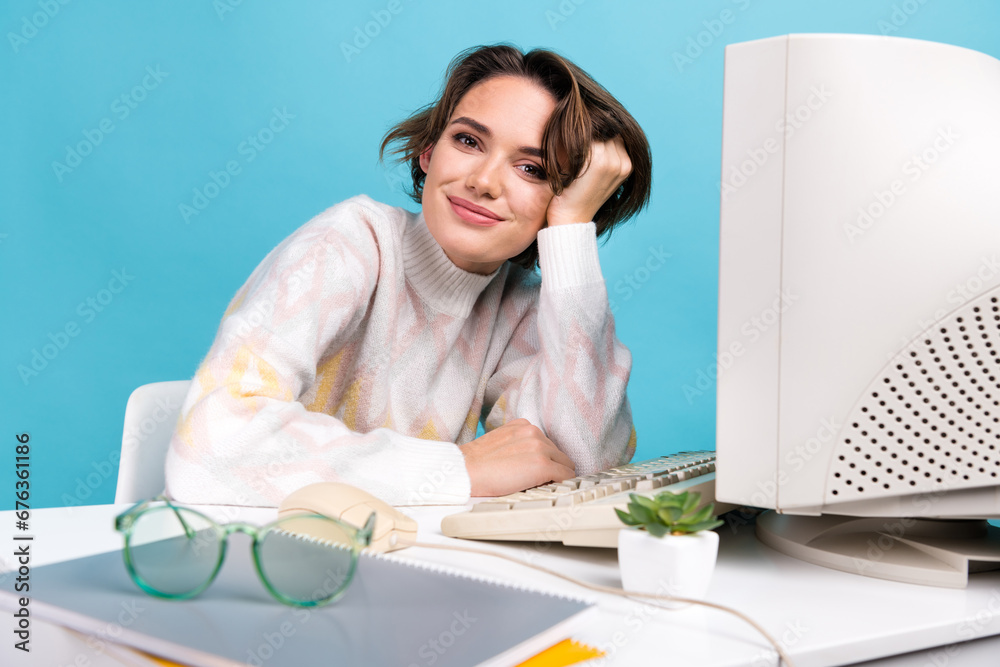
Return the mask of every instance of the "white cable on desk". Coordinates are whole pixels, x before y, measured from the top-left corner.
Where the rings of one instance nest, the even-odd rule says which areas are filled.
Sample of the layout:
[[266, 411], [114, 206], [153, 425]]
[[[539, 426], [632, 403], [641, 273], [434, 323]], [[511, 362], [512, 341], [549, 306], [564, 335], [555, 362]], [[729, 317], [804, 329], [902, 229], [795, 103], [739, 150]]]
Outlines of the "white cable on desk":
[[586, 582], [538, 565], [504, 554], [461, 546], [415, 542], [407, 542], [408, 546], [457, 551], [486, 555], [500, 558], [538, 570], [592, 590], [616, 595], [627, 598], [643, 598], [699, 605], [720, 610], [736, 616], [753, 627], [769, 641], [779, 655], [779, 667], [783, 661], [787, 667], [794, 667], [793, 663], [777, 641], [762, 627], [750, 618], [737, 610], [722, 605], [701, 600], [648, 593], [632, 592], [617, 588]]

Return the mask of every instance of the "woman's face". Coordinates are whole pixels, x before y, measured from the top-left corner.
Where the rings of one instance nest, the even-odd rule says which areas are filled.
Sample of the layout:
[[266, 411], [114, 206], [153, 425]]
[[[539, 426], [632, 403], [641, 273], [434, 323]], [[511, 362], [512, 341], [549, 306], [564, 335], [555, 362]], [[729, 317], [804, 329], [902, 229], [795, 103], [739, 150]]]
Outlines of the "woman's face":
[[553, 195], [542, 168], [541, 153], [542, 134], [556, 104], [554, 97], [540, 86], [524, 78], [504, 75], [491, 78], [474, 86], [461, 98], [439, 140], [420, 155], [420, 166], [426, 174], [422, 197], [422, 208], [426, 223], [432, 235], [455, 265], [469, 272], [488, 274], [527, 248], [545, 224], [547, 207]]

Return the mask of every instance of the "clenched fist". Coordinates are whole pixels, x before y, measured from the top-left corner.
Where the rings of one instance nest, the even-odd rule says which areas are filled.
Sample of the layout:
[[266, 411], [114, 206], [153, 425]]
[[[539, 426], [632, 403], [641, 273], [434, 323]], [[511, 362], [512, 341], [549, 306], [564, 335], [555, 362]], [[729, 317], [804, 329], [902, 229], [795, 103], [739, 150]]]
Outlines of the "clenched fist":
[[592, 221], [598, 210], [628, 177], [632, 169], [632, 165], [620, 135], [611, 140], [592, 144], [586, 165], [579, 177], [572, 182], [560, 195], [552, 198], [547, 209], [547, 222], [549, 226]]
[[512, 493], [553, 481], [562, 481], [575, 476], [575, 466], [568, 456], [556, 447], [539, 428], [522, 417], [494, 429], [477, 439], [460, 446], [471, 482], [471, 496], [498, 496]]

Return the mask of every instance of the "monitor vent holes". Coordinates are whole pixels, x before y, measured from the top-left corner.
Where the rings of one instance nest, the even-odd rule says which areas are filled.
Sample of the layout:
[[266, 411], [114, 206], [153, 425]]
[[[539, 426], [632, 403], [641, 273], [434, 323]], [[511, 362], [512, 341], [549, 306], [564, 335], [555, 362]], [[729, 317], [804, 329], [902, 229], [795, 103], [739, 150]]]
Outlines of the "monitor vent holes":
[[983, 294], [928, 329], [892, 359], [870, 385], [845, 422], [832, 459], [827, 489], [827, 502], [840, 501], [1000, 484], [1000, 356], [1000, 309], [997, 297]]

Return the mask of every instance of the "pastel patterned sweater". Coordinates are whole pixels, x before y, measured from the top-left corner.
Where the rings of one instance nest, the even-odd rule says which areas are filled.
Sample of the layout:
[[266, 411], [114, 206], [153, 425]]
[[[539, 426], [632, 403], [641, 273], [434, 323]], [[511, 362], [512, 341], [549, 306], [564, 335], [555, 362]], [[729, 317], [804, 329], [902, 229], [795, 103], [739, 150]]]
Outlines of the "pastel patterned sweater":
[[459, 445], [475, 439], [480, 419], [487, 431], [522, 416], [538, 427], [574, 461], [578, 475], [618, 465], [632, 458], [636, 441], [626, 390], [632, 356], [616, 337], [598, 258], [594, 223], [580, 223], [544, 229], [538, 235], [541, 276], [507, 262], [487, 277], [454, 266], [428, 231], [423, 216], [358, 195], [326, 210], [293, 233], [267, 255], [235, 296], [224, 315], [214, 343], [194, 376], [166, 458], [167, 493], [180, 502], [275, 506], [292, 491], [317, 481], [344, 481], [360, 487], [394, 505], [466, 503], [470, 495], [470, 481]]

